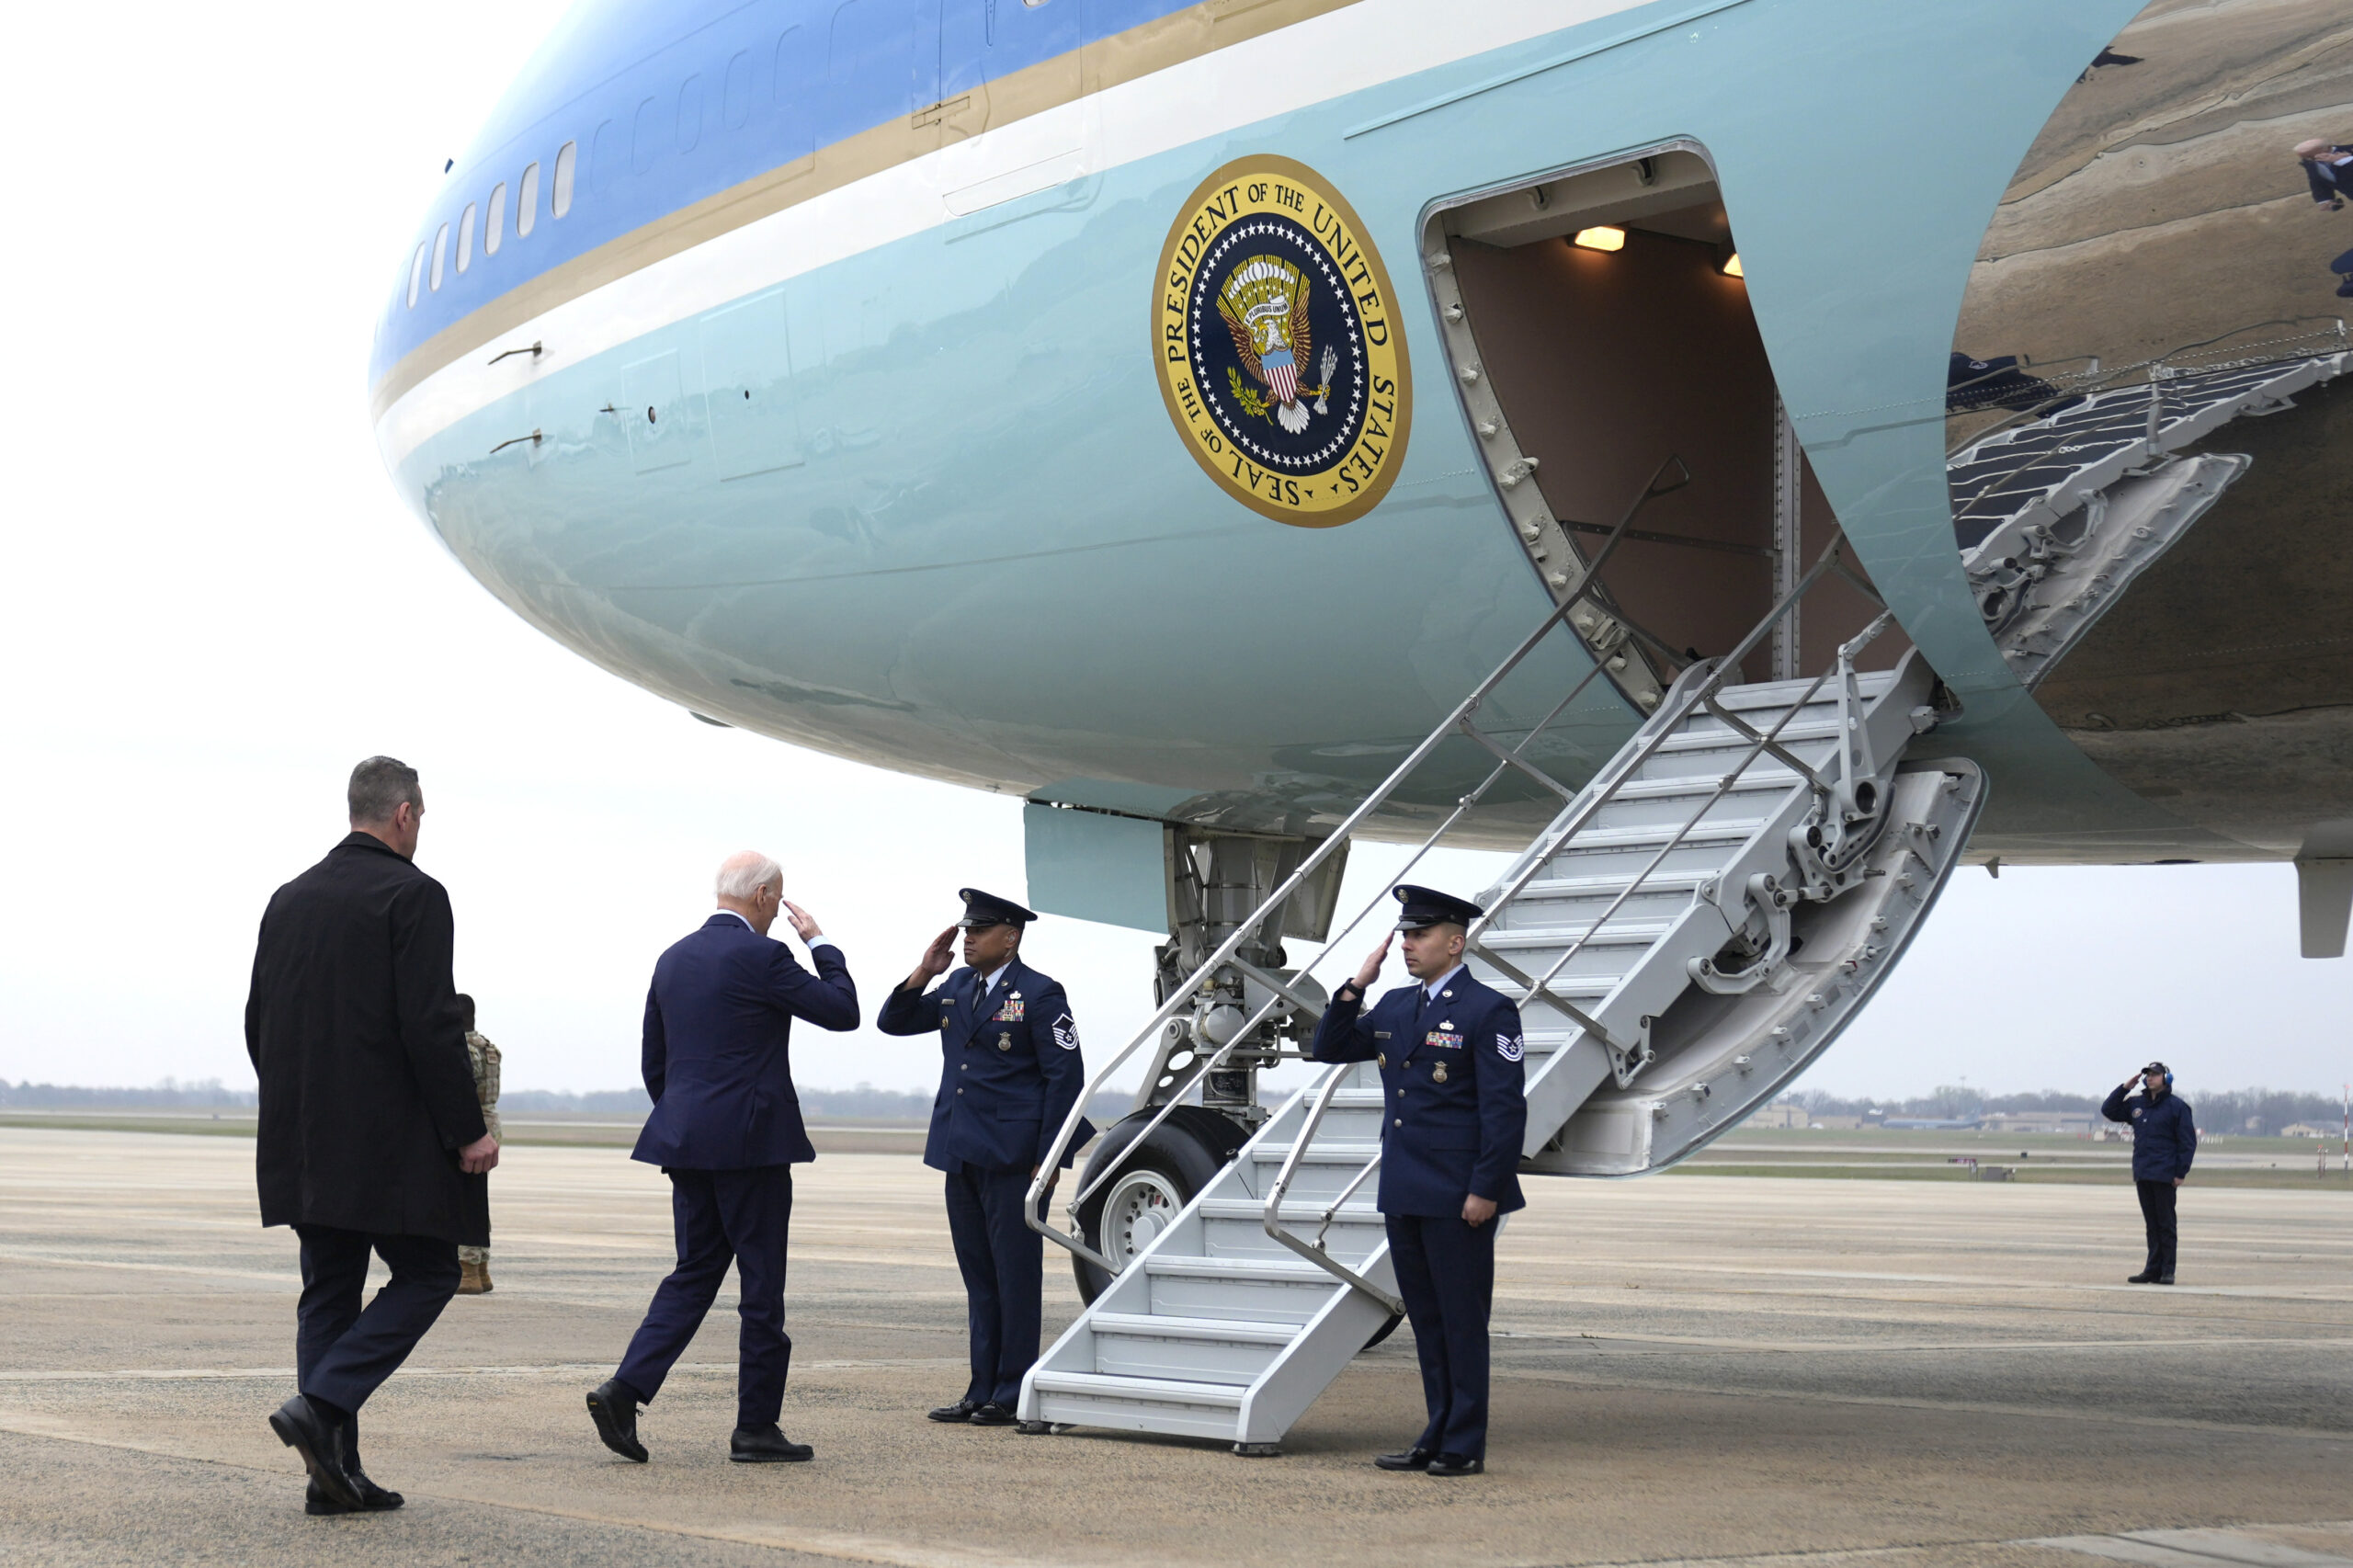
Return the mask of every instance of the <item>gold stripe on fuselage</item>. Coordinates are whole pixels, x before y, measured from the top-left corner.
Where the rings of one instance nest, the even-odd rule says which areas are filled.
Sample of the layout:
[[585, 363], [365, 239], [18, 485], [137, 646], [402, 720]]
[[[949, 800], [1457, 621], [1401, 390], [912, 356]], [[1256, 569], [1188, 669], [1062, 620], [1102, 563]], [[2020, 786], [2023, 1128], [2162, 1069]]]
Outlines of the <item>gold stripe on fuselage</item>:
[[1083, 47], [1057, 57], [975, 87], [970, 94], [848, 137], [659, 218], [522, 283], [439, 332], [402, 358], [372, 389], [371, 417], [380, 421], [398, 400], [439, 369], [564, 303], [744, 226], [968, 138], [1347, 6], [1357, 0], [1207, 0]]

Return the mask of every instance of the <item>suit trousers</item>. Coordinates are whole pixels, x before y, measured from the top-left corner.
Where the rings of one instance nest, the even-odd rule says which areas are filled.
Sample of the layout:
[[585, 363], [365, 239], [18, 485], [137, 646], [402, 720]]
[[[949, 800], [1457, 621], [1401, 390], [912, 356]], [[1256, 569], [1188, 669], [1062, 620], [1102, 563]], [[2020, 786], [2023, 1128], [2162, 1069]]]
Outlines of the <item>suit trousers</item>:
[[[369, 1233], [304, 1223], [297, 1226], [302, 1288], [298, 1305], [297, 1364], [300, 1391], [347, 1413], [343, 1430], [344, 1459], [349, 1465], [359, 1465], [358, 1413], [369, 1397], [404, 1362], [454, 1294], [460, 1278], [455, 1244], [429, 1237]], [[371, 1250], [386, 1263], [392, 1277], [363, 1310], [361, 1302]]]
[[2170, 1180], [2136, 1180], [2135, 1185], [2146, 1231], [2147, 1256], [2144, 1272], [2155, 1278], [2168, 1279], [2175, 1276], [2177, 1246], [2177, 1188]]
[[1025, 1168], [990, 1170], [965, 1165], [946, 1176], [946, 1208], [956, 1256], [967, 1293], [971, 1377], [965, 1399], [1017, 1406], [1022, 1379], [1037, 1359], [1040, 1346], [1042, 1287], [1042, 1237], [1024, 1221], [1023, 1204], [1032, 1177]]
[[643, 1402], [651, 1402], [702, 1324], [732, 1264], [740, 1275], [738, 1427], [759, 1428], [776, 1424], [779, 1416], [792, 1346], [785, 1329], [784, 1294], [792, 1188], [790, 1165], [732, 1170], [665, 1169], [672, 1184], [676, 1267], [662, 1282], [616, 1373], [617, 1379]]
[[1495, 1240], [1500, 1216], [1474, 1228], [1460, 1218], [1388, 1215], [1386, 1225], [1395, 1278], [1415, 1337], [1425, 1392], [1428, 1423], [1413, 1446], [1469, 1459], [1484, 1458], [1489, 1395], [1489, 1321], [1494, 1286]]

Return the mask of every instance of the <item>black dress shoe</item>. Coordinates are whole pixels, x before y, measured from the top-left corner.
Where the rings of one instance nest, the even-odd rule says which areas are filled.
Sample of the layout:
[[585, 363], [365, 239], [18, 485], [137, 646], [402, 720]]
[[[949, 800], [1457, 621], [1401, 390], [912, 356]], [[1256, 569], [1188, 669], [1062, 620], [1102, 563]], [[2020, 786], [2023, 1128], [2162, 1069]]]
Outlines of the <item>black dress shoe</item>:
[[341, 1463], [340, 1419], [329, 1419], [308, 1397], [298, 1392], [268, 1417], [269, 1426], [285, 1445], [296, 1450], [322, 1498], [347, 1510], [358, 1510], [363, 1506], [361, 1496]]
[[1017, 1419], [1015, 1411], [997, 1402], [989, 1402], [974, 1406], [968, 1418], [970, 1425], [983, 1426], [995, 1426], [1015, 1425]]
[[1390, 1471], [1425, 1471], [1438, 1455], [1434, 1449], [1415, 1446], [1404, 1451], [1377, 1456], [1373, 1461], [1377, 1468]]
[[1480, 1475], [1483, 1473], [1483, 1458], [1466, 1459], [1461, 1456], [1449, 1453], [1440, 1453], [1428, 1463], [1426, 1472], [1434, 1477], [1449, 1478]]
[[771, 1425], [762, 1428], [738, 1427], [730, 1437], [730, 1456], [731, 1461], [744, 1463], [797, 1462], [810, 1460], [813, 1456], [813, 1448], [809, 1445], [793, 1443], [785, 1438], [777, 1426]]
[[356, 1509], [329, 1500], [314, 1481], [306, 1489], [305, 1513], [312, 1516], [330, 1516], [359, 1511], [388, 1511], [400, 1508], [405, 1503], [403, 1494], [381, 1487], [357, 1468], [347, 1465], [346, 1469], [361, 1500], [359, 1508]]
[[2172, 1286], [2176, 1284], [2175, 1278], [2171, 1275], [2165, 1275], [2152, 1281], [2162, 1286]]
[[927, 1419], [945, 1424], [967, 1424], [978, 1405], [967, 1397], [951, 1404], [930, 1409], [927, 1413]]
[[2144, 1271], [2127, 1278], [2125, 1282], [2134, 1284], [2144, 1284], [2156, 1282], [2156, 1276]]
[[638, 1463], [647, 1463], [650, 1456], [635, 1432], [639, 1403], [633, 1394], [622, 1389], [616, 1380], [608, 1380], [586, 1394], [586, 1405], [602, 1440], [609, 1449]]

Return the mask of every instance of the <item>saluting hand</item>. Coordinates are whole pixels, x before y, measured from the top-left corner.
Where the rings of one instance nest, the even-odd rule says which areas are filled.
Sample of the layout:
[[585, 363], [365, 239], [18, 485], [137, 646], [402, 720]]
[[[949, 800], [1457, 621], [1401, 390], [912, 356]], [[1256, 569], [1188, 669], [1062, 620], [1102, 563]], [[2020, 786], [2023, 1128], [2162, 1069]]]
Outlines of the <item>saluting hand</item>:
[[953, 945], [960, 932], [960, 926], [951, 926], [938, 936], [926, 949], [907, 983], [909, 988], [919, 990], [932, 980], [948, 971], [950, 967]]
[[805, 944], [823, 935], [818, 923], [801, 908], [789, 900], [780, 900], [792, 927]]
[[1368, 957], [1356, 974], [1353, 983], [1360, 994], [1368, 993], [1370, 987], [1378, 977], [1396, 934], [1392, 931], [1385, 936], [1379, 947]]

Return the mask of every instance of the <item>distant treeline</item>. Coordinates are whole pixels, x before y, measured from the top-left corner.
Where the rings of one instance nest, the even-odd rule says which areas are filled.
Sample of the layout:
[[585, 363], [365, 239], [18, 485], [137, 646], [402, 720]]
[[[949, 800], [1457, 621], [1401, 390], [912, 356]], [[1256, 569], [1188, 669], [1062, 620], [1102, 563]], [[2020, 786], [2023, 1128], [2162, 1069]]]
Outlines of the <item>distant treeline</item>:
[[258, 1101], [256, 1088], [227, 1088], [216, 1078], [183, 1084], [167, 1077], [148, 1087], [131, 1088], [63, 1085], [26, 1082], [12, 1085], [0, 1078], [0, 1108], [188, 1108], [192, 1109], [254, 1108]]
[[[128, 1088], [0, 1082], [0, 1109], [252, 1109], [258, 1104], [256, 1089], [226, 1087], [217, 1079], [183, 1084], [168, 1078], [148, 1087]], [[862, 1083], [851, 1089], [801, 1089], [800, 1097], [805, 1115], [829, 1119], [926, 1120], [931, 1113], [933, 1093], [894, 1091]], [[502, 1113], [562, 1112], [644, 1116], [652, 1106], [642, 1088], [585, 1092], [506, 1089], [498, 1102]], [[1107, 1125], [1126, 1114], [1132, 1097], [1124, 1092], [1099, 1095], [1087, 1112], [1097, 1124]]]
[[[1842, 1097], [1819, 1090], [1802, 1090], [1790, 1096], [1814, 1115], [1916, 1118], [1953, 1119], [2009, 1112], [2065, 1111], [2097, 1113], [2105, 1095], [2069, 1094], [2055, 1090], [1993, 1096], [1965, 1085], [1943, 1085], [1927, 1096], [1898, 1100]], [[2229, 1091], [2200, 1089], [2183, 1084], [2181, 1092], [2190, 1101], [2200, 1129], [2209, 1133], [2251, 1133], [2275, 1136], [2282, 1128], [2298, 1123], [2334, 1127], [2342, 1121], [2342, 1098], [2320, 1094], [2256, 1088]]]

